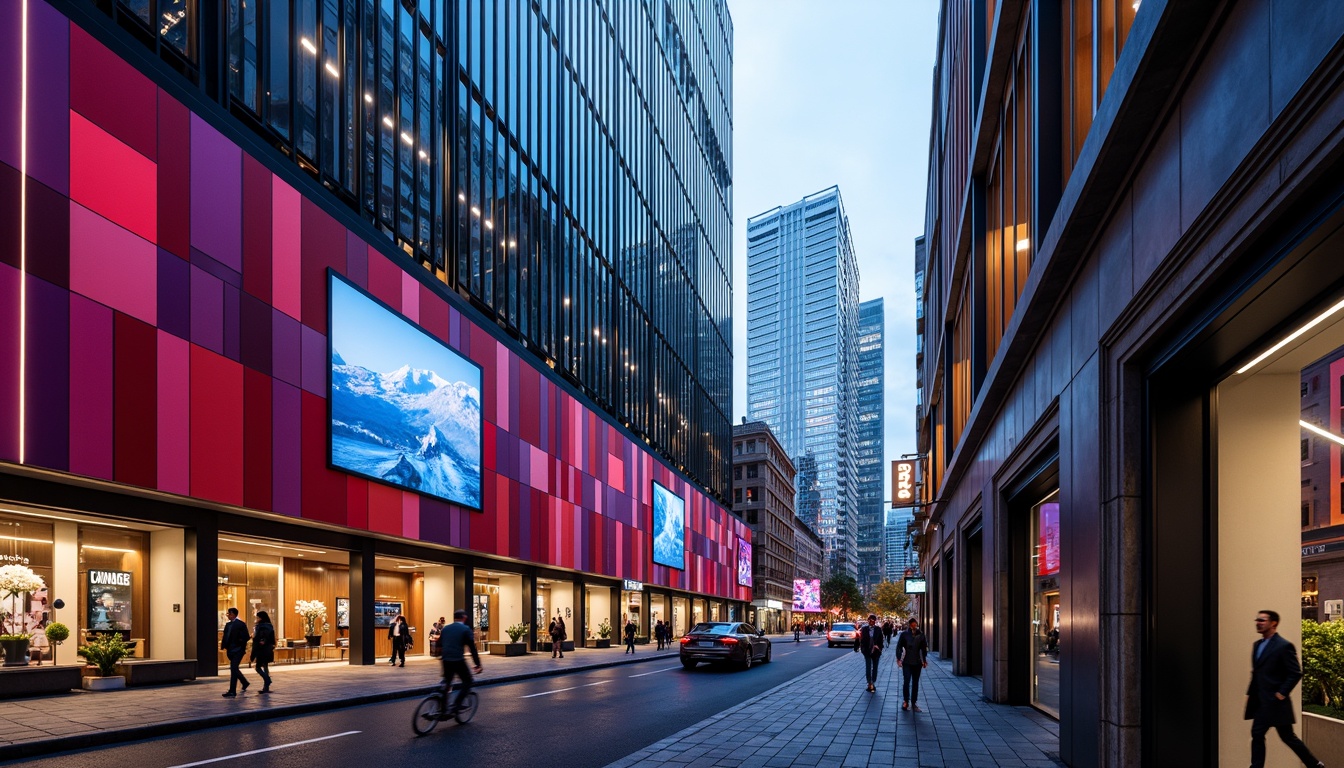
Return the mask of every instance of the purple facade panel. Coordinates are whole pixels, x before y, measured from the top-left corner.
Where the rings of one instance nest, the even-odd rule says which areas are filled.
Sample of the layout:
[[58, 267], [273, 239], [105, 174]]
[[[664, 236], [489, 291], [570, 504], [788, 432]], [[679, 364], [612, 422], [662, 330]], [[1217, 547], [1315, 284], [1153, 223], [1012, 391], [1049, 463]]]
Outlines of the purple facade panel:
[[[18, 462], [19, 453], [20, 410], [18, 401], [19, 397], [20, 346], [18, 333], [0, 333], [0, 461]], [[20, 287], [18, 270], [0, 262], [0, 327], [19, 327]], [[4, 23], [4, 16], [0, 14], [0, 24]]]
[[191, 120], [191, 245], [238, 273], [242, 271], [242, 178], [241, 149], [193, 113]]
[[157, 300], [158, 328], [185, 340], [191, 339], [191, 267], [187, 262], [167, 251], [159, 248], [157, 256]]
[[300, 385], [302, 375], [300, 353], [301, 342], [300, 323], [289, 315], [277, 309], [272, 309], [272, 376], [295, 387]]
[[70, 295], [68, 291], [29, 275], [27, 279], [27, 322], [25, 414], [25, 462], [57, 469], [67, 469], [70, 456], [70, 434], [79, 431], [70, 429], [71, 360]]
[[224, 313], [223, 284], [221, 280], [194, 266], [190, 268], [191, 320], [191, 328], [190, 341], [218, 354], [224, 354], [224, 336], [223, 331]]
[[70, 164], [70, 129], [69, 66], [70, 56], [69, 23], [65, 17], [45, 3], [29, 1], [29, 16], [27, 133], [28, 137], [28, 171], [29, 175], [63, 194], [69, 194]]

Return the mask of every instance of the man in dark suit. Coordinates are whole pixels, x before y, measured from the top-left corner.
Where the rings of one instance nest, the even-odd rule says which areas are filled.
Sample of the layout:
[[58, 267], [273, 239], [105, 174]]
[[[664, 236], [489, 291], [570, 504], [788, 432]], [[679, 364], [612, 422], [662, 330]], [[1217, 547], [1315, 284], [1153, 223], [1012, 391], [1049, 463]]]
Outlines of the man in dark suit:
[[1252, 720], [1252, 768], [1264, 768], [1266, 756], [1266, 734], [1271, 727], [1276, 729], [1282, 741], [1308, 766], [1324, 768], [1324, 763], [1316, 759], [1294, 732], [1295, 715], [1289, 695], [1301, 678], [1302, 674], [1294, 645], [1276, 633], [1280, 615], [1270, 609], [1258, 613], [1255, 620], [1257, 630], [1263, 638], [1253, 645], [1251, 681], [1248, 686], [1245, 719]]
[[238, 608], [230, 607], [227, 611], [227, 620], [224, 627], [221, 640], [221, 650], [225, 651], [230, 667], [229, 689], [222, 696], [228, 698], [235, 697], [238, 685], [245, 691], [249, 686], [239, 667], [247, 648], [251, 633], [239, 617]]
[[866, 690], [871, 693], [875, 692], [875, 685], [878, 675], [878, 664], [883, 648], [883, 634], [882, 627], [876, 623], [877, 618], [876, 614], [868, 614], [868, 624], [860, 627], [854, 651], [863, 653], [865, 661]]

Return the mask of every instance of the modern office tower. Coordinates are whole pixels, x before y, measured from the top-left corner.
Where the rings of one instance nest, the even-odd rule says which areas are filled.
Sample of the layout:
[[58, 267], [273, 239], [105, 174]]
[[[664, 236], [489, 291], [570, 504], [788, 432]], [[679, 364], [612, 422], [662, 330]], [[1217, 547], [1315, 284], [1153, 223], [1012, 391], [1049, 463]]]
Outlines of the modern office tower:
[[767, 422], [798, 468], [798, 515], [823, 538], [828, 571], [858, 577], [858, 480], [856, 448], [858, 429], [858, 268], [840, 190], [836, 186], [748, 219], [747, 244], [747, 402], [748, 418]]
[[752, 531], [752, 582], [754, 615], [749, 618], [755, 626], [772, 633], [787, 631], [792, 624], [792, 604], [795, 563], [794, 466], [765, 422], [744, 421], [733, 428], [733, 513], [749, 525]]
[[909, 545], [909, 528], [913, 518], [913, 510], [909, 508], [889, 509], [884, 512], [884, 522], [882, 533], [884, 543], [883, 562], [883, 579], [900, 584], [909, 569], [918, 570], [918, 561], [915, 550]]
[[859, 304], [858, 359], [858, 379], [855, 387], [858, 405], [858, 428], [856, 434], [856, 456], [859, 528], [858, 549], [858, 582], [866, 594], [884, 578], [885, 523], [884, 484], [888, 467], [885, 461], [884, 418], [884, 342], [885, 320], [883, 299], [879, 298]]
[[[1344, 612], [1344, 591], [1333, 568], [1344, 520], [1337, 489], [1342, 434], [1339, 360], [1344, 340], [1344, 154], [1340, 130], [1344, 106], [1344, 4], [1244, 0], [1234, 3], [1080, 0], [1015, 2], [943, 0], [936, 46], [923, 251], [920, 447], [927, 508], [919, 510], [917, 542], [929, 593], [920, 601], [931, 646], [959, 674], [979, 676], [986, 700], [1037, 708], [1059, 724], [1046, 738], [1068, 766], [1234, 765], [1249, 751], [1242, 696], [1256, 613], [1270, 608], [1282, 617], [1277, 633], [1306, 648], [1319, 620]], [[1307, 676], [1330, 673], [1303, 654]], [[1323, 702], [1320, 692], [1303, 690], [1302, 704]], [[1297, 762], [1282, 751], [1266, 764]]]
[[[270, 610], [282, 637], [313, 635], [307, 651], [369, 661], [386, 650], [385, 618], [402, 611], [419, 628], [462, 607], [485, 640], [499, 641], [510, 624], [540, 625], [562, 612], [577, 639], [603, 621], [634, 620], [643, 638], [654, 620], [743, 619], [752, 598], [731, 557], [752, 532], [730, 513], [732, 22], [720, 0], [643, 3], [542, 0], [131, 1], [7, 0], [0, 2], [0, 463], [0, 525], [23, 534], [0, 540], [0, 557], [23, 557], [73, 608], [61, 618], [75, 633], [118, 630], [156, 658], [194, 658], [202, 675], [216, 675], [217, 613], [232, 605]], [[330, 630], [305, 633], [294, 608], [297, 596], [324, 602]], [[92, 574], [114, 585], [106, 612], [83, 611]]]

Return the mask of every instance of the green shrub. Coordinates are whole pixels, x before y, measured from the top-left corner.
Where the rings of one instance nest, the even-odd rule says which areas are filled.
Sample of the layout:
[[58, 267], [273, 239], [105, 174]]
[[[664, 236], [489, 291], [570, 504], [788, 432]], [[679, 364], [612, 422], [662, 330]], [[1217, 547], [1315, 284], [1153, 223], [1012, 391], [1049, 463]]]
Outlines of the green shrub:
[[78, 650], [78, 655], [85, 657], [89, 664], [97, 667], [101, 676], [110, 676], [114, 671], [115, 665], [130, 654], [130, 650], [125, 644], [120, 634], [116, 633], [106, 633], [92, 638], [86, 646], [81, 646]]
[[60, 644], [69, 638], [70, 632], [68, 626], [58, 622], [53, 622], [46, 627], [45, 634], [48, 640], [56, 644]]
[[1315, 703], [1338, 708], [1344, 704], [1344, 622], [1337, 621], [1322, 623], [1304, 619], [1302, 623], [1302, 654], [1303, 676], [1302, 682], [1304, 703]]
[[600, 637], [604, 639], [608, 639], [612, 631], [612, 627], [606, 618], [602, 621], [597, 628]]
[[530, 625], [526, 624], [516, 624], [509, 627], [505, 630], [513, 643], [519, 642], [520, 638], [528, 632]]

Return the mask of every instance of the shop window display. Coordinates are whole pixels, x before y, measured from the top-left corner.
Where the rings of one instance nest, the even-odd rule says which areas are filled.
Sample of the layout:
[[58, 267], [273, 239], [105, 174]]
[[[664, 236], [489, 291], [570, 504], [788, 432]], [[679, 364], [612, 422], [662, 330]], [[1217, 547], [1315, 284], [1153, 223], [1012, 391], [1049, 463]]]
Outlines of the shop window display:
[[1060, 649], [1064, 639], [1061, 621], [1060, 556], [1060, 512], [1059, 495], [1058, 490], [1033, 507], [1031, 516], [1032, 524], [1032, 540], [1035, 550], [1031, 559], [1033, 592], [1032, 609], [1032, 703], [1057, 717], [1060, 710]]
[[117, 631], [127, 643], [133, 644], [135, 656], [145, 656], [149, 625], [149, 577], [147, 536], [141, 532], [86, 526], [79, 528], [79, 577], [81, 585], [78, 610], [85, 640], [89, 634]]

